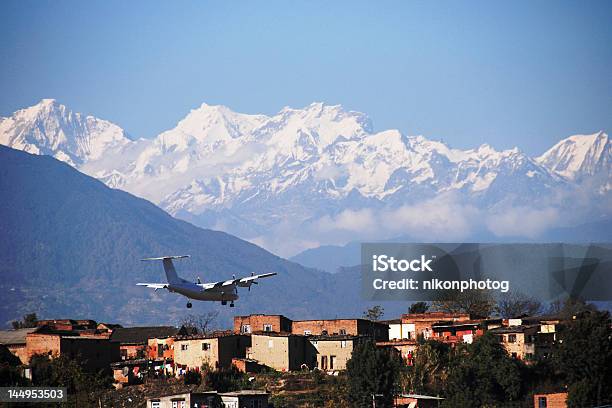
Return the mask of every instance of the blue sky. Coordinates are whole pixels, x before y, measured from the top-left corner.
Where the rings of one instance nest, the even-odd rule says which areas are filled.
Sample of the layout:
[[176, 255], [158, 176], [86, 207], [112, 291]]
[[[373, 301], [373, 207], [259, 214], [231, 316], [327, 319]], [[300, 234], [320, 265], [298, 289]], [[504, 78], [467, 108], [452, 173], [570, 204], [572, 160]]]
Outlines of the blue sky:
[[240, 112], [273, 114], [285, 106], [301, 107], [315, 101], [344, 105], [348, 109], [367, 112], [378, 130], [397, 128], [408, 134], [422, 134], [460, 148], [471, 147], [487, 142], [500, 149], [518, 146], [529, 154], [538, 154], [558, 140], [570, 134], [612, 129], [612, 1], [459, 2], [455, 1], [315, 2], [158, 2], [4, 1], [0, 5], [0, 116], [45, 98], [55, 98], [73, 109], [114, 121], [136, 137], [150, 137], [170, 128], [192, 108], [204, 102], [225, 105]]

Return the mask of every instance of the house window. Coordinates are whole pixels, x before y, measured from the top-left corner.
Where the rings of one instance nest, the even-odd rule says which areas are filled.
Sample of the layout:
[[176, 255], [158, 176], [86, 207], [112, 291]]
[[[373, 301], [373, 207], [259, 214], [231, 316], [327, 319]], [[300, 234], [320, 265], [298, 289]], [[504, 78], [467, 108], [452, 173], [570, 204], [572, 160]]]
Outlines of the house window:
[[268, 348], [273, 348], [273, 340], [271, 339], [269, 340], [268, 341]]
[[250, 324], [245, 324], [241, 326], [241, 332], [244, 333], [251, 333], [251, 328]]
[[202, 343], [202, 350], [205, 351], [209, 350], [210, 349], [210, 345], [211, 344], [203, 342], [205, 343]]
[[511, 355], [513, 358], [517, 358], [517, 353], [516, 352], [512, 352]]
[[186, 344], [181, 344], [181, 349], [182, 351], [186, 351], [188, 349], [188, 345]]
[[304, 330], [304, 335], [308, 336], [312, 334], [311, 330]]
[[538, 397], [538, 408], [547, 408], [547, 398], [545, 397]]
[[327, 356], [322, 356], [321, 359], [321, 369], [323, 370], [327, 370]]
[[184, 401], [180, 401], [180, 408], [186, 408], [186, 402]]
[[336, 360], [336, 356], [332, 356], [334, 355], [330, 356], [330, 365], [329, 363], [330, 370], [333, 370], [335, 365]]
[[516, 334], [511, 334], [509, 335], [508, 336], [508, 342], [511, 343], [515, 343], [516, 341]]
[[264, 324], [263, 327], [263, 331], [266, 332], [271, 332], [272, 330], [272, 324]]
[[161, 405], [160, 401], [152, 401], [151, 404], [151, 408], [160, 408], [161, 406]]
[[340, 335], [346, 335], [347, 333], [346, 334], [346, 329], [340, 329], [339, 332]]
[[346, 348], [346, 341], [344, 340], [343, 339], [340, 343], [340, 347], [342, 348]]

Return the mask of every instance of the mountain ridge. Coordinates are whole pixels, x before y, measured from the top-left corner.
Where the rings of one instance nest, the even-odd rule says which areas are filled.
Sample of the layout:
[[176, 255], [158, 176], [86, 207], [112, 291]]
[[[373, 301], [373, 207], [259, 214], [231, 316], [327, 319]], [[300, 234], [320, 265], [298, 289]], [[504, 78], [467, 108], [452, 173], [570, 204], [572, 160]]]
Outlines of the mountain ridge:
[[[499, 151], [486, 144], [473, 149], [461, 150], [421, 136], [407, 136], [396, 130], [374, 131], [371, 121], [364, 113], [345, 110], [341, 105], [328, 105], [318, 102], [301, 109], [285, 108], [272, 116], [235, 113], [225, 106], [202, 105], [194, 109], [173, 128], [152, 139], [129, 140], [116, 136], [116, 144], [100, 143], [92, 154], [66, 152], [60, 148], [34, 149], [36, 140], [43, 148], [49, 144], [37, 139], [54, 130], [38, 132], [0, 122], [0, 143], [36, 153], [51, 154], [112, 187], [120, 188], [152, 201], [167, 211], [204, 227], [225, 230], [282, 254], [292, 254], [313, 246], [349, 242], [357, 232], [366, 240], [371, 234], [348, 229], [342, 220], [354, 212], [395, 215], [404, 208], [417, 212], [430, 201], [453, 201], [452, 205], [439, 209], [441, 213], [460, 210], [465, 224], [498, 217], [527, 208], [532, 212], [546, 211], [551, 215], [546, 229], [565, 219], [569, 225], [609, 216], [611, 212], [607, 203], [611, 188], [612, 145], [606, 134], [569, 136], [538, 157], [530, 157], [517, 148]], [[385, 239], [398, 235], [397, 228], [387, 228], [375, 238]], [[29, 144], [13, 142], [20, 130], [22, 139], [39, 135]], [[505, 234], [505, 228], [490, 227], [495, 234]], [[53, 102], [60, 111], [70, 111], [63, 105]], [[483, 213], [478, 217], [472, 216], [473, 209]], [[85, 138], [78, 131], [73, 139]], [[287, 231], [300, 231], [288, 238]], [[415, 228], [413, 220], [404, 228]], [[448, 216], [439, 222], [450, 223]], [[369, 224], [385, 222], [376, 219]]]

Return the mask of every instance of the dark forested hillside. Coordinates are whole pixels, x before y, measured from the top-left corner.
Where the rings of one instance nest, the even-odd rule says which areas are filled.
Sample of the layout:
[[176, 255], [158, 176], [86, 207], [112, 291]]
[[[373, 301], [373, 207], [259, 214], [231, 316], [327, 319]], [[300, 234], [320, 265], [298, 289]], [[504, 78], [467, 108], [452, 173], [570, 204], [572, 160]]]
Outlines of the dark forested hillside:
[[105, 185], [48, 156], [37, 156], [0, 146], [0, 290], [2, 301], [0, 305], [0, 325], [27, 312], [35, 312], [44, 317], [86, 317], [123, 323], [176, 323], [187, 312], [185, 299], [180, 296], [135, 286], [136, 282], [162, 282], [165, 278], [160, 264], [139, 262], [143, 257], [173, 254], [191, 254], [192, 258], [177, 262], [178, 273], [188, 280], [199, 276], [205, 281], [224, 279], [235, 275], [276, 271], [279, 275], [253, 287], [250, 293], [240, 289], [241, 298], [233, 309], [210, 303], [195, 302], [192, 313], [220, 309], [220, 323], [227, 324], [232, 314], [263, 312], [282, 313], [294, 318], [321, 316], [327, 317], [354, 313], [359, 294], [355, 292], [355, 302], [335, 296], [333, 276], [282, 259], [252, 244], [221, 232], [202, 229], [173, 218], [149, 202]]

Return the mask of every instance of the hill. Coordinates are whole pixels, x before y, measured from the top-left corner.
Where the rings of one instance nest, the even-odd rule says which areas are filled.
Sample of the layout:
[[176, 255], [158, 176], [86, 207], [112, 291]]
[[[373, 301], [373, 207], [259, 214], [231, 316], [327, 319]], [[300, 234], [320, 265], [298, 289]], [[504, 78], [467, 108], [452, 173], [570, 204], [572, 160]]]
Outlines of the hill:
[[222, 232], [202, 229], [172, 217], [151, 203], [125, 192], [109, 188], [102, 183], [49, 156], [38, 156], [0, 146], [0, 258], [0, 291], [3, 301], [0, 305], [0, 325], [27, 312], [36, 312], [44, 318], [90, 318], [127, 324], [175, 324], [186, 314], [185, 299], [176, 295], [135, 286], [137, 282], [159, 282], [164, 280], [162, 265], [138, 262], [143, 257], [170, 254], [191, 254], [191, 259], [177, 263], [178, 273], [188, 280], [201, 276], [203, 281], [212, 281], [245, 274], [276, 271], [279, 275], [253, 287], [253, 291], [240, 290], [241, 298], [233, 309], [215, 304], [195, 302], [192, 313], [219, 309], [221, 323], [227, 326], [233, 314], [264, 312], [285, 314], [293, 318], [333, 317], [339, 314], [353, 314], [355, 306], [334, 295], [334, 281], [328, 273], [306, 268], [278, 257], [257, 246]]

